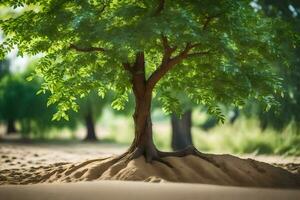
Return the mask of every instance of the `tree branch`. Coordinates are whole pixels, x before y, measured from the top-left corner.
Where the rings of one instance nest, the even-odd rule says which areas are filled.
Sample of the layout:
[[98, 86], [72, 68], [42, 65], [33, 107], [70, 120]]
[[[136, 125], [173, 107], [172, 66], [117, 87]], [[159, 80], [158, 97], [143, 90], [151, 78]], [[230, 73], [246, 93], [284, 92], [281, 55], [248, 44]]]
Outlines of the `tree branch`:
[[192, 57], [206, 55], [210, 53], [210, 50], [206, 51], [200, 52], [196, 52], [187, 54], [187, 57]]
[[104, 4], [100, 11], [99, 10], [100, 14], [102, 14], [107, 6], [107, 5]]
[[129, 73], [133, 73], [133, 70], [129, 62], [124, 62], [126, 63], [122, 63], [122, 65], [125, 70], [131, 72]]
[[177, 48], [176, 46], [172, 47], [170, 45], [168, 40], [166, 36], [162, 35], [161, 34], [161, 39], [163, 47], [165, 52], [169, 51], [173, 53]]
[[[163, 57], [163, 60], [160, 66], [152, 73], [148, 79], [146, 84], [147, 90], [152, 90], [155, 86], [158, 81], [170, 70], [176, 65], [183, 61], [185, 59], [191, 57], [205, 55], [209, 53], [209, 51], [208, 51], [189, 53], [193, 48], [200, 46], [200, 43], [190, 44], [192, 43], [187, 43], [184, 49], [176, 56], [172, 58], [171, 57], [172, 52], [171, 54], [167, 54], [167, 51], [165, 50], [164, 54], [165, 60]], [[168, 49], [169, 46], [166, 38], [162, 37], [162, 40], [164, 48], [165, 49]]]
[[194, 43], [196, 44], [192, 44], [191, 47], [192, 48], [198, 47], [202, 44], [198, 43]]
[[165, 2], [165, 0], [159, 0], [159, 4], [158, 4], [157, 8], [154, 13], [154, 16], [156, 16], [160, 14], [164, 8]]
[[168, 54], [168, 51], [165, 50], [162, 62], [160, 66], [151, 74], [147, 81], [147, 85], [146, 86], [148, 90], [152, 90], [156, 84], [172, 67], [177, 64], [184, 59], [187, 55], [188, 51], [192, 48], [190, 43], [187, 43], [187, 44], [184, 50], [176, 56], [173, 58], [171, 58], [171, 54]]
[[206, 17], [204, 22], [202, 30], [204, 30], [202, 31], [206, 30], [211, 21], [216, 18], [223, 14], [224, 13], [220, 13], [218, 14], [217, 14], [209, 16]]
[[166, 36], [162, 35], [161, 38], [161, 40], [164, 52], [163, 59], [162, 58], [162, 63], [164, 63], [168, 62], [168, 61], [172, 55], [172, 53], [176, 51], [177, 47], [176, 46], [172, 47], [170, 45]]
[[89, 52], [100, 51], [102, 52], [107, 51], [103, 48], [95, 47], [86, 47], [82, 48], [84, 47], [79, 47], [73, 44], [71, 44], [69, 48], [72, 49], [73, 49], [80, 52]]
[[168, 40], [166, 36], [162, 35], [161, 36], [161, 40], [164, 50], [169, 49], [170, 48]]
[[[76, 46], [73, 44], [71, 44], [69, 48], [72, 49], [73, 49], [80, 52], [93, 52], [97, 51], [104, 52], [108, 50], [103, 49], [105, 48], [91, 47], [86, 47], [84, 48]], [[123, 63], [122, 64], [123, 68], [127, 71], [128, 71], [132, 74], [133, 73], [133, 69], [129, 62], [125, 62]]]

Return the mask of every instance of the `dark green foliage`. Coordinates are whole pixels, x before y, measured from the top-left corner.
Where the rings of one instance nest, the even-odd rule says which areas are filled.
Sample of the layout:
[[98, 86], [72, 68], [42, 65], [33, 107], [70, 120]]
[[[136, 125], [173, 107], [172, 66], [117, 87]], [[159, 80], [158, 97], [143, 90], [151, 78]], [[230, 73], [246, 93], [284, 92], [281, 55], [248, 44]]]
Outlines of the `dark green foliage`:
[[166, 112], [179, 111], [182, 103], [177, 95], [179, 91], [184, 91], [187, 97], [194, 103], [208, 106], [208, 112], [215, 115], [223, 122], [224, 118], [218, 105], [223, 104], [244, 105], [244, 100], [252, 97], [264, 103], [265, 108], [277, 104], [272, 95], [280, 91], [281, 81], [273, 69], [273, 62], [286, 64], [285, 55], [281, 51], [281, 43], [285, 38], [278, 37], [276, 30], [277, 21], [266, 17], [261, 13], [254, 11], [248, 0], [224, 0], [216, 1], [206, 0], [196, 1], [166, 0], [162, 10], [157, 9], [162, 1], [152, 0], [89, 1], [85, 0], [70, 1], [62, 0], [20, 0], [16, 1], [2, 0], [2, 5], [13, 7], [23, 6], [27, 9], [18, 16], [1, 21], [0, 26], [5, 34], [5, 41], [1, 44], [0, 51], [3, 56], [11, 49], [12, 45], [18, 45], [20, 55], [24, 54], [35, 55], [39, 53], [44, 53], [35, 72], [46, 81], [42, 84], [41, 92], [51, 91], [51, 95], [47, 104], [57, 104], [58, 112], [54, 115], [54, 119], [68, 118], [66, 111], [70, 109], [78, 110], [77, 99], [88, 95], [90, 91], [96, 90], [101, 98], [110, 90], [116, 93], [116, 99], [112, 102], [112, 106], [117, 109], [123, 109], [127, 101], [132, 86], [130, 73], [124, 69], [122, 64], [134, 61], [136, 53], [144, 50], [146, 59], [146, 79], [159, 68], [163, 55], [162, 35], [167, 37], [170, 45], [178, 48], [172, 55], [179, 55], [189, 44], [194, 46], [190, 54], [167, 73], [158, 83], [155, 87], [154, 92]]
[[24, 93], [23, 91], [22, 82], [20, 77], [19, 77], [6, 76], [1, 79], [0, 88], [0, 111], [1, 111], [0, 115], [2, 119], [13, 120], [15, 120], [20, 118], [22, 114], [21, 108], [22, 102], [24, 99], [19, 98], [22, 97]]
[[0, 81], [1, 79], [2, 78], [9, 73], [9, 61], [7, 60], [3, 60], [1, 61], [0, 62]]
[[300, 61], [299, 57], [300, 53], [299, 41], [300, 31], [300, 3], [296, 0], [281, 1], [273, 0], [260, 0], [256, 3], [261, 7], [261, 11], [267, 14], [268, 16], [281, 19], [283, 21], [276, 27], [275, 31], [283, 38], [285, 38], [281, 44], [280, 42], [280, 47], [285, 54], [285, 61], [289, 63], [288, 67], [280, 62], [274, 62], [274, 65], [283, 78], [283, 98], [279, 96], [276, 97], [281, 106], [277, 109], [272, 108], [267, 112], [265, 112], [261, 105], [256, 102], [250, 104], [247, 110], [248, 114], [253, 113], [260, 117], [262, 130], [270, 126], [280, 131], [293, 121], [298, 128], [300, 128], [300, 65]]
[[36, 94], [40, 87], [41, 83], [40, 81], [36, 80], [29, 82], [25, 80], [26, 74], [8, 74], [0, 80], [0, 121], [6, 121], [11, 120], [20, 122], [21, 128], [20, 132], [25, 138], [29, 134], [33, 134], [40, 137], [44, 137], [47, 132], [52, 128], [71, 127], [69, 128], [75, 127], [74, 121], [66, 123], [62, 122], [55, 122], [51, 121], [52, 115], [56, 112], [56, 108], [54, 106], [48, 107], [45, 106], [49, 95], [36, 95]]

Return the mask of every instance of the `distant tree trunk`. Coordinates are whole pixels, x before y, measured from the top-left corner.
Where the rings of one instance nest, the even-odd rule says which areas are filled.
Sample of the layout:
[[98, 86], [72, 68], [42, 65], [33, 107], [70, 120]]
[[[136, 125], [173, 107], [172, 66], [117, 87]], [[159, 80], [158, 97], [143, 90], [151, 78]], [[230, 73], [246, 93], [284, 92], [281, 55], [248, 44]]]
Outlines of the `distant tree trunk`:
[[239, 116], [239, 111], [236, 107], [232, 112], [232, 114], [229, 119], [230, 123], [233, 124], [234, 124], [234, 123]]
[[181, 118], [178, 117], [174, 114], [171, 115], [172, 135], [172, 141], [171, 145], [174, 151], [175, 150], [180, 150], [184, 149], [189, 146], [192, 145], [192, 137], [191, 133], [192, 119], [191, 121], [192, 112], [190, 109], [183, 114]]
[[15, 125], [15, 120], [11, 119], [8, 119], [7, 122], [7, 128], [6, 133], [9, 134], [16, 133], [17, 131]]
[[88, 112], [88, 113], [85, 118], [85, 121], [87, 130], [87, 134], [85, 138], [86, 141], [96, 141], [97, 139], [96, 135], [94, 122], [93, 117], [91, 112]]

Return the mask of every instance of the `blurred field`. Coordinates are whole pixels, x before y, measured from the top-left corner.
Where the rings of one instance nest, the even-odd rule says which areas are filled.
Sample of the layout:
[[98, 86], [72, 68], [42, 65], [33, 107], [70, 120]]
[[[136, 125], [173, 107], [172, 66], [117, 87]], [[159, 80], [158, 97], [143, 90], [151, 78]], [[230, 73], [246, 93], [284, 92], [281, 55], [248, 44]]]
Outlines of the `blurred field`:
[[[300, 156], [300, 135], [294, 127], [292, 123], [284, 129], [281, 133], [270, 128], [263, 131], [259, 128], [259, 121], [253, 118], [247, 119], [242, 116], [238, 118], [234, 124], [227, 123], [219, 124], [212, 128], [206, 131], [200, 128], [200, 124], [204, 121], [207, 116], [203, 113], [197, 111], [193, 113], [193, 125], [192, 130], [193, 142], [198, 149], [205, 152], [242, 154], [265, 155]], [[105, 109], [101, 118], [97, 121], [96, 128], [96, 132], [100, 143], [104, 143], [115, 144], [123, 146], [128, 146], [131, 142], [133, 138], [133, 125], [131, 116], [116, 115], [109, 109]], [[63, 129], [53, 130], [48, 133], [31, 134], [25, 141], [33, 143], [43, 142], [48, 144], [73, 143], [79, 144], [86, 134], [85, 126], [81, 125], [75, 130]], [[154, 140], [157, 146], [163, 150], [171, 150], [170, 141], [171, 143], [171, 129], [169, 117], [159, 110], [153, 111], [153, 120]], [[23, 141], [20, 135], [16, 134], [5, 136], [3, 125], [0, 129], [2, 141]]]

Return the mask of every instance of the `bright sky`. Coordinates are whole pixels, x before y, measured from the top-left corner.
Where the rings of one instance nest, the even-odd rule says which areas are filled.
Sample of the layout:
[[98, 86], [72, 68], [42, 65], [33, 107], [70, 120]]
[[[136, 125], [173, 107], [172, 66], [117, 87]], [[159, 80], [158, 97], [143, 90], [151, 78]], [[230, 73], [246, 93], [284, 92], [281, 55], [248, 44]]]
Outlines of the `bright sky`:
[[[7, 57], [9, 59], [10, 63], [10, 70], [13, 72], [18, 72], [22, 71], [26, 68], [29, 63], [30, 60], [28, 56], [24, 56], [24, 57], [17, 56], [17, 48], [16, 48], [8, 54]], [[0, 43], [3, 42], [3, 35], [1, 29], [0, 32]]]
[[18, 56], [17, 55], [17, 49], [14, 49], [13, 51], [8, 54], [7, 58], [9, 59], [10, 63], [10, 71], [13, 72], [20, 72], [26, 69], [27, 66], [30, 62], [30, 58], [27, 56], [22, 57]]

